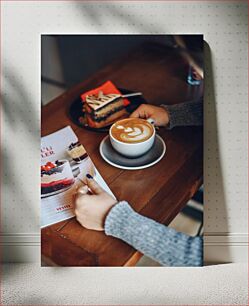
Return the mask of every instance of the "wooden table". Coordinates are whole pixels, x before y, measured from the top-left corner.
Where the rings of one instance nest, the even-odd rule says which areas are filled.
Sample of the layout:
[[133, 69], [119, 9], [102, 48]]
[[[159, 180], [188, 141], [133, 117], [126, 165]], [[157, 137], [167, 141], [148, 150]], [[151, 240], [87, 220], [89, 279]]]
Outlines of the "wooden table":
[[[199, 86], [189, 86], [186, 81], [186, 63], [176, 52], [169, 48], [154, 44], [148, 44], [140, 47], [126, 56], [115, 61], [86, 80], [71, 89], [42, 108], [42, 136], [49, 134], [68, 125], [72, 127], [79, 139], [86, 149], [97, 168], [113, 192], [119, 200], [127, 200], [137, 212], [164, 224], [169, 224], [199, 188], [202, 182], [203, 172], [203, 131], [201, 127], [178, 127], [170, 131], [164, 128], [160, 128], [159, 133], [165, 141], [167, 146], [167, 151], [165, 156], [157, 165], [143, 170], [129, 171], [115, 168], [103, 161], [98, 151], [100, 142], [107, 134], [89, 131], [79, 127], [72, 123], [68, 115], [68, 108], [74, 99], [82, 93], [99, 85], [108, 80], [112, 80], [118, 87], [143, 92], [144, 97], [149, 103], [158, 105], [162, 103], [171, 104], [179, 103], [200, 96], [201, 90]], [[74, 218], [42, 229], [42, 255], [47, 263], [65, 266], [133, 266], [142, 255], [123, 241], [106, 235], [102, 232], [88, 230], [84, 228]]]

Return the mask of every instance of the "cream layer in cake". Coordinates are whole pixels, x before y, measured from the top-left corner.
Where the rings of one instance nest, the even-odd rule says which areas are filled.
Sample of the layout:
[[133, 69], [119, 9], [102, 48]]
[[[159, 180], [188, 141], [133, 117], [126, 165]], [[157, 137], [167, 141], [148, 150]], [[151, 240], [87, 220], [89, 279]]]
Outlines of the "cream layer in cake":
[[97, 110], [106, 105], [107, 105], [115, 100], [122, 97], [121, 96], [120, 94], [108, 94], [104, 95], [103, 92], [100, 91], [98, 95], [90, 95], [86, 96], [86, 102], [92, 109], [96, 111]]

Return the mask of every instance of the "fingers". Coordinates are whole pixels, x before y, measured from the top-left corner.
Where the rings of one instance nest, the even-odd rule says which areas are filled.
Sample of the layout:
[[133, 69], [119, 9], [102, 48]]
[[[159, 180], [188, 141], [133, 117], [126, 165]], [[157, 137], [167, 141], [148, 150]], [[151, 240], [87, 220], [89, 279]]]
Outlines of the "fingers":
[[84, 195], [88, 193], [88, 186], [86, 185], [84, 185], [82, 186], [77, 189], [77, 193], [81, 195]]
[[137, 108], [130, 116], [130, 117], [135, 118], [139, 118], [139, 111]]
[[90, 174], [87, 174], [87, 184], [90, 189], [91, 189], [92, 193], [98, 195], [96, 194], [100, 194], [104, 191], [99, 185], [92, 177]]
[[147, 110], [146, 105], [143, 104], [139, 106], [130, 116], [130, 117], [135, 118], [142, 118], [146, 119], [148, 117], [148, 113]]
[[88, 194], [88, 186], [86, 185], [82, 185], [84, 186], [79, 187], [76, 191], [74, 195], [74, 203], [77, 203], [79, 199]]

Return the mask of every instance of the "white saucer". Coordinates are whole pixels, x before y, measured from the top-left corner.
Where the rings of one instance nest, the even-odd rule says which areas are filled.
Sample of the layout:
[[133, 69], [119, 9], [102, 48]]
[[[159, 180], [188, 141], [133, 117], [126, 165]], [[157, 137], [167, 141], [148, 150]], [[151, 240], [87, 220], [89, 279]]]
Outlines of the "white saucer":
[[139, 157], [135, 158], [129, 158], [122, 155], [116, 152], [113, 148], [110, 142], [109, 135], [102, 140], [99, 149], [100, 153], [102, 157], [106, 162], [115, 167], [128, 170], [137, 170], [147, 168], [152, 166], [159, 162], [162, 159], [166, 152], [166, 146], [162, 138], [158, 135], [156, 135], [155, 141], [153, 146], [150, 151], [143, 155]]

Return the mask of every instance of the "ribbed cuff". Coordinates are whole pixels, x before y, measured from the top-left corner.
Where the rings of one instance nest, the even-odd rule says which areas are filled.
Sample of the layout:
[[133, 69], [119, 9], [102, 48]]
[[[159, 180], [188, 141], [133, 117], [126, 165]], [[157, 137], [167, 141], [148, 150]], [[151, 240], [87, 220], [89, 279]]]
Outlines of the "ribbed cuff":
[[105, 220], [104, 228], [105, 232], [106, 235], [110, 235], [115, 237], [120, 238], [124, 235], [128, 235], [126, 230], [128, 226], [128, 224], [132, 222], [132, 215], [137, 213], [135, 213], [135, 212], [129, 205], [126, 201], [121, 201], [112, 208], [109, 212]]
[[198, 126], [203, 125], [203, 104], [202, 100], [198, 101], [194, 101], [177, 104], [171, 105], [166, 105], [162, 104], [161, 107], [165, 108], [169, 116], [169, 123], [167, 127], [168, 129], [172, 129], [173, 127], [180, 126]]

